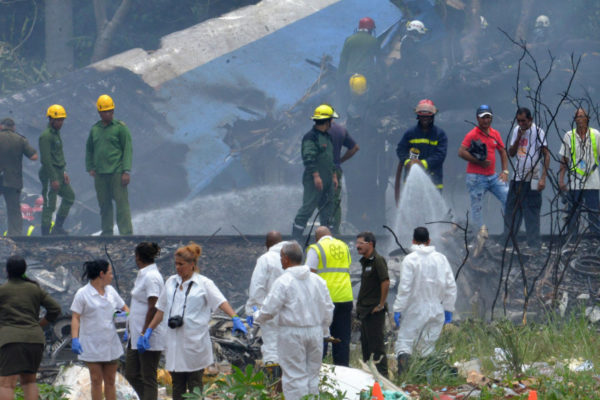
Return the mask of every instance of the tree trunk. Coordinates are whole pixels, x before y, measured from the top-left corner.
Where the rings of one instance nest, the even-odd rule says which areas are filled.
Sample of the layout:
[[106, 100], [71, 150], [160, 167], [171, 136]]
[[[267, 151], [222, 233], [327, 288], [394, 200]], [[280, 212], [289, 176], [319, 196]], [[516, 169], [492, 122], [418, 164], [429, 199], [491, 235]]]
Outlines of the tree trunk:
[[73, 35], [73, 15], [72, 0], [45, 0], [45, 39], [46, 67], [49, 73], [54, 76], [60, 76], [73, 69], [74, 61], [74, 55], [72, 43]]
[[480, 14], [481, 7], [480, 0], [470, 0], [466, 10], [466, 27], [464, 35], [461, 41], [461, 46], [463, 50], [463, 62], [470, 63], [475, 63], [478, 59], [477, 44], [481, 31]]
[[91, 60], [92, 63], [107, 57], [110, 49], [110, 44], [117, 29], [126, 15], [131, 5], [131, 0], [123, 0], [111, 20], [107, 22], [106, 15], [106, 8], [104, 0], [94, 0], [94, 7], [96, 15], [97, 35]]
[[527, 38], [529, 24], [532, 23], [531, 19], [531, 15], [534, 5], [534, 0], [523, 0], [522, 2], [519, 23], [516, 30], [515, 36], [515, 40], [526, 40]]

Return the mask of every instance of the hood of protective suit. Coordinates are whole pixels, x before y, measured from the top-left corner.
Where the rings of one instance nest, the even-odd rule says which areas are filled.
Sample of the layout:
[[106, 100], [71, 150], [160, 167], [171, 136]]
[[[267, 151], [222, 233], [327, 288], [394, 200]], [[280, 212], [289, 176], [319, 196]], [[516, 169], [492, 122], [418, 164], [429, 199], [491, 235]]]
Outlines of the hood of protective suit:
[[286, 241], [282, 241], [270, 247], [268, 250], [269, 253], [277, 253], [277, 255], [279, 255], [283, 246], [287, 243]]
[[435, 251], [435, 247], [433, 246], [429, 246], [422, 244], [413, 244], [411, 247], [411, 251], [413, 251], [421, 254], [426, 255], [433, 253]]
[[285, 273], [293, 274], [291, 275], [300, 280], [304, 280], [308, 279], [308, 278], [312, 272], [311, 272], [309, 267], [305, 265], [301, 265], [303, 266], [298, 266], [290, 267], [285, 270]]

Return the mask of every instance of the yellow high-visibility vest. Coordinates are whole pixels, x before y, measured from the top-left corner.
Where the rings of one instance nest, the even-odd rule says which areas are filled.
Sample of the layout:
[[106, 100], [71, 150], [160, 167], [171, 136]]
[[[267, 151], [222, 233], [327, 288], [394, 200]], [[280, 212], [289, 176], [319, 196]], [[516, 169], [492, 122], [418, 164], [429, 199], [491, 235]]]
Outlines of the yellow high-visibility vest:
[[[573, 128], [571, 138], [571, 147], [572, 165], [572, 169], [577, 173], [581, 175], [586, 176], [587, 174], [585, 170], [578, 168], [577, 158], [576, 153], [576, 129]], [[598, 166], [598, 157], [596, 133], [597, 131], [591, 128], [589, 130], [591, 143], [595, 165]]]
[[350, 277], [350, 272], [351, 256], [348, 246], [343, 241], [333, 238], [324, 238], [308, 247], [314, 249], [318, 256], [319, 262], [317, 269], [317, 274], [326, 281], [326, 282], [332, 302], [337, 303], [353, 301], [352, 287]]

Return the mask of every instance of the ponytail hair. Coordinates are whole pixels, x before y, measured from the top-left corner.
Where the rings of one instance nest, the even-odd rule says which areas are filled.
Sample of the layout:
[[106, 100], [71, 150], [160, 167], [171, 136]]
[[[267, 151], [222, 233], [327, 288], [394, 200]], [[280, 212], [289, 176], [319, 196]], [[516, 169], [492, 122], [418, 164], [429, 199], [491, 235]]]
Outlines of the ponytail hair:
[[97, 259], [92, 261], [88, 261], [83, 264], [85, 270], [82, 276], [82, 280], [93, 280], [99, 277], [101, 272], [107, 273], [109, 265], [108, 261], [101, 259]]
[[8, 279], [20, 279], [26, 282], [34, 283], [34, 284], [38, 285], [38, 283], [31, 279], [27, 277], [25, 273], [27, 268], [26, 262], [24, 258], [20, 256], [13, 255], [8, 258], [6, 262], [6, 268]]

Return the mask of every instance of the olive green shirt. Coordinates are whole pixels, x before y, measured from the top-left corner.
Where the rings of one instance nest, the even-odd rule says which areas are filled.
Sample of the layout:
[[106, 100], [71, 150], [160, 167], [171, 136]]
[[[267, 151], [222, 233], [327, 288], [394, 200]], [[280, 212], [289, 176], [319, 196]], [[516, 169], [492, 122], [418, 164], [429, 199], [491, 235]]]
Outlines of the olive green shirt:
[[46, 319], [51, 322], [55, 320], [60, 316], [61, 310], [58, 303], [36, 284], [22, 280], [23, 279], [11, 279], [0, 287], [0, 347], [10, 343], [37, 343], [44, 344], [45, 340], [44, 334], [39, 322], [40, 305], [46, 309]]
[[373, 308], [378, 305], [381, 299], [381, 283], [389, 279], [388, 269], [386, 260], [374, 250], [370, 258], [361, 257], [360, 262], [362, 267], [361, 282], [356, 307], [358, 315], [362, 317], [370, 313]]
[[345, 78], [355, 73], [364, 74], [367, 78], [367, 84], [369, 84], [369, 78], [377, 71], [377, 60], [380, 55], [380, 50], [377, 38], [365, 31], [359, 31], [346, 39], [340, 57], [338, 72]]
[[2, 185], [9, 188], [21, 189], [23, 185], [22, 172], [22, 159], [23, 155], [29, 158], [36, 154], [36, 150], [30, 145], [25, 137], [11, 130], [5, 129], [0, 130], [0, 175], [2, 175]]
[[322, 132], [314, 128], [303, 136], [301, 152], [303, 163], [305, 167], [305, 174], [309, 176], [318, 171], [321, 179], [328, 179], [332, 176], [335, 169], [333, 154], [333, 144], [329, 132]]
[[41, 173], [51, 181], [62, 181], [66, 164], [63, 152], [63, 146], [60, 132], [49, 125], [41, 134], [39, 140], [39, 146], [41, 162]]
[[99, 174], [105, 174], [122, 173], [125, 171], [130, 171], [132, 166], [132, 140], [130, 132], [126, 125], [121, 121], [113, 119], [110, 124], [105, 126], [101, 120], [92, 126], [86, 145], [86, 169], [88, 172], [92, 170]]

